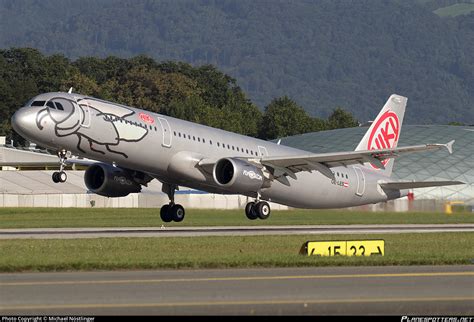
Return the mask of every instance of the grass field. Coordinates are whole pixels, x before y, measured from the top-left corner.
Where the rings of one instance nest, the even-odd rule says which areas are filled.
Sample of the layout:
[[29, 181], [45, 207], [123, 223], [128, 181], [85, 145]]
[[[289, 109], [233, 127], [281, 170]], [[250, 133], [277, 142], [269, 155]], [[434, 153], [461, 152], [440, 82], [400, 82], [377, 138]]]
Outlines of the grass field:
[[[353, 235], [267, 236], [191, 237], [163, 238], [121, 238], [22, 240], [0, 240], [0, 272], [16, 271], [96, 270], [107, 269], [205, 268], [246, 267], [333, 266], [354, 265], [471, 264], [474, 258], [474, 233], [427, 233], [422, 234]], [[456, 213], [449, 216], [442, 213], [379, 213], [342, 210], [336, 211], [295, 210], [287, 211], [274, 211], [268, 220], [249, 221], [241, 210], [206, 210], [188, 209], [185, 221], [181, 223], [170, 223], [165, 226], [213, 226], [272, 225], [361, 224], [399, 224], [474, 223], [474, 213]], [[85, 227], [159, 227], [163, 224], [159, 217], [158, 209], [139, 209], [21, 208], [0, 208], [0, 228]], [[336, 240], [372, 238], [377, 238], [386, 240], [384, 257], [339, 257], [333, 258], [309, 257], [297, 254], [304, 242], [310, 240]]]
[[[341, 224], [437, 224], [460, 223], [474, 223], [474, 213], [457, 213], [448, 216], [442, 213], [414, 213], [366, 212], [343, 210], [305, 210], [273, 211], [269, 219], [251, 221], [246, 218], [243, 210], [215, 210], [187, 209], [185, 221], [178, 223], [167, 223], [166, 226], [230, 226], [253, 225], [296, 225]], [[141, 208], [122, 208], [118, 209], [100, 208], [0, 208], [0, 228], [35, 228], [76, 227], [159, 227], [163, 224], [159, 215], [159, 209]]]
[[[387, 265], [470, 264], [474, 257], [474, 233], [427, 233], [422, 234], [356, 235], [320, 236], [274, 236], [206, 237], [156, 238], [117, 238], [50, 240], [0, 240], [0, 272], [20, 271], [96, 270], [178, 268], [216, 268], [239, 267], [285, 267], [310, 266]], [[344, 257], [326, 258], [314, 256], [309, 257], [297, 254], [305, 241], [359, 239], [370, 239], [376, 238], [385, 239], [385, 256], [359, 257]]]

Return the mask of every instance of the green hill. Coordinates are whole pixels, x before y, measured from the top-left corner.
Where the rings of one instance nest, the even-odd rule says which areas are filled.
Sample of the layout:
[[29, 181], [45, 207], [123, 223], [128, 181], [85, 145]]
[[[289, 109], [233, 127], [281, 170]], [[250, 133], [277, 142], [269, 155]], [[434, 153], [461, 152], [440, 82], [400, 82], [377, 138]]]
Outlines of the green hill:
[[[440, 1], [419, 2], [411, 0], [385, 1], [366, 0], [350, 1], [324, 0], [318, 1], [302, 0], [298, 1], [202, 0], [190, 1], [104, 0], [100, 1], [48, 0], [37, 1], [3, 0], [0, 4], [0, 48], [32, 46], [47, 54], [62, 53], [73, 59], [84, 56], [109, 56], [129, 57], [145, 53], [160, 61], [171, 60], [185, 61], [194, 65], [212, 64], [233, 77], [251, 100], [261, 108], [269, 104], [273, 98], [287, 95], [301, 105], [312, 115], [326, 118], [336, 106], [352, 112], [361, 121], [372, 119], [390, 94], [398, 93], [409, 97], [409, 108], [405, 118], [407, 123], [446, 123], [454, 121], [470, 124], [474, 122], [474, 12], [450, 18], [442, 18], [432, 12], [443, 6]], [[444, 1], [448, 7], [454, 1]]]

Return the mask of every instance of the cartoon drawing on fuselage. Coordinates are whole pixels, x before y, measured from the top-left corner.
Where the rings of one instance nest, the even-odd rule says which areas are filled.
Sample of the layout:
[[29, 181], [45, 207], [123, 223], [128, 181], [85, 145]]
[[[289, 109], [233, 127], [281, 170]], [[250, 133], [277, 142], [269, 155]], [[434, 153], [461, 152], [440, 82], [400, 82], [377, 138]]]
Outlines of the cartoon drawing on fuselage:
[[47, 93], [36, 96], [12, 116], [12, 125], [15, 131], [30, 141], [57, 151], [60, 161], [60, 172], [53, 172], [53, 181], [59, 183], [68, 180], [64, 167], [67, 162], [80, 164], [79, 160], [68, 159], [68, 152], [95, 160], [87, 163], [88, 167], [84, 175], [86, 187], [94, 193], [109, 197], [119, 197], [142, 191], [141, 187], [154, 179], [162, 182], [162, 191], [167, 194], [170, 202], [160, 208], [160, 217], [166, 222], [184, 220], [184, 208], [174, 201], [175, 191], [182, 186], [218, 194], [238, 194], [253, 198], [245, 207], [245, 215], [251, 220], [268, 218], [270, 214], [269, 201], [297, 208], [321, 209], [350, 207], [387, 201], [406, 196], [410, 189], [462, 184], [458, 181], [419, 181], [401, 182], [391, 178], [395, 158], [408, 153], [438, 150], [445, 147], [451, 155], [454, 141], [443, 144], [425, 144], [403, 147], [398, 147], [407, 98], [395, 94], [390, 96], [354, 151], [323, 153], [314, 153], [206, 126], [82, 95], [69, 93]]
[[[113, 146], [118, 146], [122, 141], [127, 142], [137, 142], [144, 138], [148, 133], [148, 129], [144, 126], [128, 119], [136, 113], [130, 109], [117, 104], [113, 104], [93, 99], [79, 98], [74, 100], [61, 97], [53, 97], [48, 101], [43, 109], [38, 112], [36, 119], [36, 124], [41, 131], [45, 127], [41, 124], [48, 118], [55, 124], [54, 130], [57, 137], [65, 137], [73, 135], [77, 136], [77, 149], [82, 152], [86, 153], [85, 149], [81, 147], [81, 143], [85, 140], [88, 144], [90, 150], [104, 155], [107, 151], [121, 155], [125, 158], [129, 158], [126, 153], [110, 148]], [[64, 111], [69, 112], [66, 116], [58, 111]], [[101, 147], [105, 147], [106, 151], [102, 151]], [[96, 130], [101, 128], [101, 132]]]

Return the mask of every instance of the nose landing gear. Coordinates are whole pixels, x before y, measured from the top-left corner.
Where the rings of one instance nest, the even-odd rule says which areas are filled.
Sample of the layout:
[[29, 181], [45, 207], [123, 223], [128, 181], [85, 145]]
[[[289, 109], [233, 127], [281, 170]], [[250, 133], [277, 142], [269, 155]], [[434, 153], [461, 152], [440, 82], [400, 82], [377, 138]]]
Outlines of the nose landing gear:
[[52, 179], [54, 183], [62, 183], [66, 182], [67, 178], [67, 176], [66, 172], [62, 171], [58, 172], [54, 172], [52, 175]]
[[57, 171], [52, 174], [52, 179], [54, 183], [63, 183], [67, 181], [67, 175], [65, 171], [64, 172], [64, 168], [66, 165], [66, 161], [69, 154], [67, 150], [62, 150], [58, 152], [58, 156], [60, 160], [60, 171]]

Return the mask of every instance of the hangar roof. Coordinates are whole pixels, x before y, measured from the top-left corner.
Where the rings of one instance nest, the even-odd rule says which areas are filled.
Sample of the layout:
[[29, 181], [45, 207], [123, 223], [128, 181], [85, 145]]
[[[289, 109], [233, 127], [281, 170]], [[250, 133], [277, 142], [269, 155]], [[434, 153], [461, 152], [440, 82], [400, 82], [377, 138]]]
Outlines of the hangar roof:
[[[450, 156], [445, 149], [434, 152], [416, 153], [403, 156], [396, 159], [393, 171], [393, 178], [410, 181], [411, 180], [423, 181], [430, 180], [458, 180], [469, 184], [446, 187], [420, 189], [426, 197], [434, 197], [440, 194], [444, 197], [452, 199], [474, 199], [474, 127], [441, 125], [404, 125], [401, 130], [400, 140], [398, 146], [404, 146], [431, 143], [446, 143], [452, 140], [456, 140], [453, 148], [454, 152]], [[310, 133], [283, 138], [281, 144], [317, 153], [354, 150], [369, 127], [358, 127]]]

